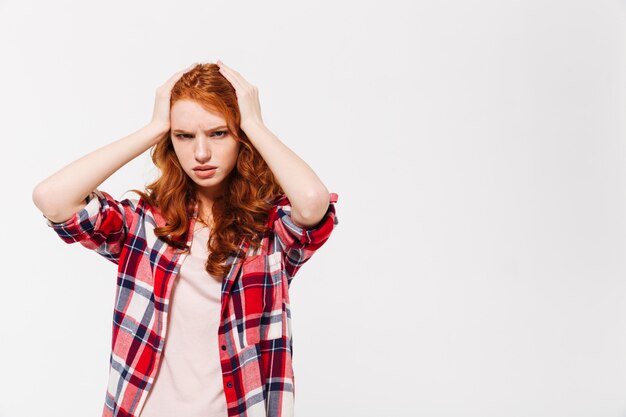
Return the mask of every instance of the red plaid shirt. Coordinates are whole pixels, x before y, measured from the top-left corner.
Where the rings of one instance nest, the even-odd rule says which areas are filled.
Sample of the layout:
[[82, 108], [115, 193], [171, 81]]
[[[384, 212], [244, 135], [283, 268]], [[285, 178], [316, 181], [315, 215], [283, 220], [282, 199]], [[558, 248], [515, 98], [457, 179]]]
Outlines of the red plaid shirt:
[[[339, 196], [331, 192], [329, 208], [320, 223], [313, 227], [303, 229], [292, 223], [290, 203], [284, 194], [277, 198], [268, 218], [269, 232], [263, 236], [261, 249], [253, 251], [241, 242], [238, 255], [229, 257], [230, 270], [222, 283], [221, 295], [222, 313], [215, 347], [220, 354], [224, 390], [229, 416], [264, 417], [290, 417], [294, 415], [295, 383], [292, 365], [292, 340], [289, 286], [297, 271], [329, 237], [337, 222], [334, 204]], [[107, 193], [97, 189], [88, 196], [88, 204], [65, 222], [55, 223], [46, 218], [47, 224], [67, 243], [78, 242], [85, 247], [93, 250], [118, 266], [109, 377], [102, 417], [138, 417], [155, 379], [167, 334], [169, 303], [174, 281], [187, 254], [156, 238], [153, 228], [166, 224], [160, 213], [142, 199], [117, 201]], [[198, 207], [189, 206], [190, 221], [186, 246], [191, 246]]]

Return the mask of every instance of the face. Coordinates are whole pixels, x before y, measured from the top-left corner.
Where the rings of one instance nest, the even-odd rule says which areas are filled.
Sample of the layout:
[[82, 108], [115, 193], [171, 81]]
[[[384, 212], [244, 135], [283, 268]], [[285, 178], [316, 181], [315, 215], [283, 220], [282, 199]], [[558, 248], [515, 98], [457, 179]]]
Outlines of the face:
[[[196, 184], [200, 196], [212, 200], [224, 192], [225, 180], [234, 168], [236, 164], [240, 144], [229, 132], [225, 121], [220, 115], [206, 111], [197, 102], [189, 100], [179, 100], [170, 109], [171, 138], [176, 155], [183, 169]], [[196, 169], [201, 166], [210, 166], [216, 168], [208, 170]]]

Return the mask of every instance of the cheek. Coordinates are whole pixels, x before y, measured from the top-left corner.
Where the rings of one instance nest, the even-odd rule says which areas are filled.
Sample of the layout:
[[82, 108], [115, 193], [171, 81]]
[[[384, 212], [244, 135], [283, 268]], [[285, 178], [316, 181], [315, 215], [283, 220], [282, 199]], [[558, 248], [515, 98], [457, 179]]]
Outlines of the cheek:
[[235, 163], [236, 163], [238, 156], [240, 147], [238, 142], [231, 146], [228, 152], [230, 161], [234, 164]]
[[177, 159], [179, 163], [182, 167], [185, 167], [185, 161], [189, 158], [186, 156], [188, 152], [184, 146], [176, 146], [175, 144], [174, 148], [174, 152]]

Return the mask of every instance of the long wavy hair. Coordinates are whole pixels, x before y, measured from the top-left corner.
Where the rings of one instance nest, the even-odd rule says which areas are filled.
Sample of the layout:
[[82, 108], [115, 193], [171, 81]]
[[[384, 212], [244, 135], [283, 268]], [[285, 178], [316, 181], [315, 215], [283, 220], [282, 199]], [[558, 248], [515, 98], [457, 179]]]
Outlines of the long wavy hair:
[[[240, 144], [236, 165], [227, 178], [226, 191], [214, 201], [212, 207], [213, 225], [207, 245], [209, 255], [204, 267], [209, 274], [223, 280], [230, 267], [224, 263], [230, 255], [236, 256], [241, 240], [246, 239], [252, 249], [258, 248], [263, 234], [267, 231], [268, 215], [274, 199], [284, 193], [265, 161], [240, 127], [240, 113], [235, 89], [220, 72], [217, 64], [208, 63], [197, 65], [182, 76], [171, 89], [170, 108], [179, 100], [193, 100], [209, 111], [219, 114], [225, 119], [229, 132]], [[196, 185], [180, 165], [172, 143], [170, 129], [157, 144], [152, 147], [150, 153], [153, 162], [160, 171], [160, 176], [146, 187], [146, 192], [133, 189], [149, 205], [159, 210], [167, 225], [154, 228], [155, 235], [171, 245], [188, 253], [186, 238], [192, 213], [190, 209], [197, 202]]]

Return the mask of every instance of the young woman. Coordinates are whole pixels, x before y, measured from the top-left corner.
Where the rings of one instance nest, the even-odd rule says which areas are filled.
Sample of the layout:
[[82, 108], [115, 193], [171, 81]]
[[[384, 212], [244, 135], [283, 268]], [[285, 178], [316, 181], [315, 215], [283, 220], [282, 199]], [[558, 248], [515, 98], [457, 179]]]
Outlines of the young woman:
[[[146, 127], [76, 160], [41, 182], [33, 191], [33, 200], [50, 226], [66, 243], [79, 242], [118, 266], [109, 379], [102, 417], [293, 416], [295, 392], [289, 287], [297, 271], [329, 237], [338, 221], [335, 212], [336, 193], [329, 193], [314, 171], [263, 124], [257, 90], [237, 72], [219, 61], [215, 64], [196, 64], [173, 75], [157, 92], [152, 121]], [[127, 162], [151, 148], [151, 157], [161, 175], [143, 191], [133, 190], [141, 197], [118, 201], [97, 187]]]

